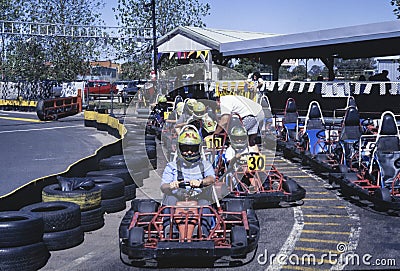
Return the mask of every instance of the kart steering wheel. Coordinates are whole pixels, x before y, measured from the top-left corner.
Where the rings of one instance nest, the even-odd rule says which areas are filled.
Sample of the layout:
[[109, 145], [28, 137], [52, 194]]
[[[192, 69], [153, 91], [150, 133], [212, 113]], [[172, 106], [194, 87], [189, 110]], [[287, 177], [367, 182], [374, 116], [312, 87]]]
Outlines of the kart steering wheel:
[[325, 140], [326, 139], [325, 130], [326, 129], [322, 129], [320, 130], [316, 133], [316, 137], [321, 140]]
[[361, 125], [364, 126], [372, 125], [374, 124], [373, 119], [369, 118], [365, 119], [364, 118], [361, 122]]
[[394, 165], [396, 168], [400, 168], [400, 158], [399, 158], [394, 161]]

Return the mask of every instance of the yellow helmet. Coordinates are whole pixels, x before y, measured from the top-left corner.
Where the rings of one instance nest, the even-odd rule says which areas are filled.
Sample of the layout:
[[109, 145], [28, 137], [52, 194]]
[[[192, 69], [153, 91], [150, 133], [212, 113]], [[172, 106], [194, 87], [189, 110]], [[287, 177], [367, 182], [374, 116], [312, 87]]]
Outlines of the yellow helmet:
[[198, 102], [197, 101], [196, 99], [188, 99], [186, 102], [186, 108], [189, 114], [193, 114], [193, 109], [194, 105]]
[[178, 139], [178, 155], [188, 162], [192, 162], [191, 163], [199, 161], [201, 157], [200, 150], [200, 146], [202, 142], [201, 136], [200, 135], [196, 129], [191, 127], [184, 127], [180, 133]]
[[231, 142], [232, 148], [233, 148], [238, 151], [243, 151], [248, 145], [248, 138], [246, 129], [242, 126], [234, 126], [231, 130], [229, 136]]
[[193, 107], [193, 114], [197, 117], [199, 118], [203, 117], [206, 113], [206, 106], [201, 102], [197, 102]]
[[167, 99], [165, 95], [160, 95], [158, 98], [158, 103], [163, 103], [167, 102]]
[[183, 102], [179, 102], [176, 107], [176, 109], [175, 109], [178, 115], [180, 116], [183, 112], [184, 104]]

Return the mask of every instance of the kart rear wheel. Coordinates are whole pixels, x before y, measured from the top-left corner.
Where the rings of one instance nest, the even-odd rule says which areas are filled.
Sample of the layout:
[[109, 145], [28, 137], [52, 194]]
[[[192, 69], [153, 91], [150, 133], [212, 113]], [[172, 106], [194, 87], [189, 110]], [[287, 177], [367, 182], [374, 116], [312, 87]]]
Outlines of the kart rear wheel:
[[282, 182], [282, 188], [287, 192], [291, 194], [295, 193], [299, 188], [298, 184], [293, 180], [292, 179], [288, 179]]
[[375, 202], [374, 204], [374, 208], [378, 211], [387, 211], [389, 207], [385, 206], [384, 207], [385, 202], [391, 202], [391, 195], [389, 189], [385, 188], [380, 188], [376, 189], [374, 193], [374, 197], [378, 199], [381, 202]]
[[144, 243], [144, 229], [141, 227], [133, 227], [133, 228], [129, 230], [128, 245], [131, 247], [139, 247], [143, 245]]
[[232, 247], [247, 247], [247, 233], [244, 227], [245, 226], [234, 226], [233, 228], [232, 226], [230, 238], [231, 238], [231, 243]]

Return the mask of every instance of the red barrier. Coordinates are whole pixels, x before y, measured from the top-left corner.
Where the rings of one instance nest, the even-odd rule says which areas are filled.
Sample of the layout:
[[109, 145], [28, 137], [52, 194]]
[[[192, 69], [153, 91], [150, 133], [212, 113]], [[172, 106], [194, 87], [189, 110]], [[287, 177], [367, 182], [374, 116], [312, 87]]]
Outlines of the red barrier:
[[68, 97], [58, 98], [43, 100], [39, 100], [37, 104], [36, 110], [38, 118], [43, 121], [50, 120], [56, 120], [68, 116], [74, 115], [82, 111], [82, 102], [81, 91], [79, 88], [78, 92], [78, 96], [74, 97]]

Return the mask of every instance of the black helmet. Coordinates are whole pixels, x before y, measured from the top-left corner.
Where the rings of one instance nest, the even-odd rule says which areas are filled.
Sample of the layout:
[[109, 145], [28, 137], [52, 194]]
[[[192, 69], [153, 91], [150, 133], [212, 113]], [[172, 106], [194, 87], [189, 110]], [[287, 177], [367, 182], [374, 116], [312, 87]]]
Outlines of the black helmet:
[[231, 129], [229, 137], [231, 142], [232, 147], [237, 151], [241, 151], [245, 150], [248, 146], [248, 138], [246, 129], [242, 126], [236, 126]]

